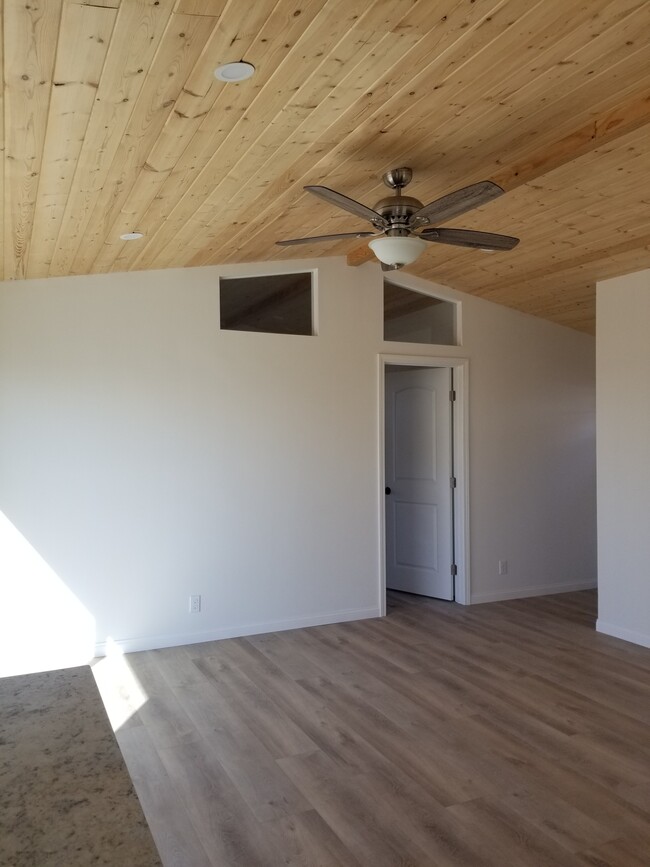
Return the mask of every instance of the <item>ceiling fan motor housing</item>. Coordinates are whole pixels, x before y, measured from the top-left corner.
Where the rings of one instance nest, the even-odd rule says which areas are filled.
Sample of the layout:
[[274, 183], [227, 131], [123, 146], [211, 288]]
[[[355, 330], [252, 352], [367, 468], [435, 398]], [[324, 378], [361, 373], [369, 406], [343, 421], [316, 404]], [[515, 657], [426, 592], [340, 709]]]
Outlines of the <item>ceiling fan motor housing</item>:
[[389, 228], [398, 228], [407, 226], [412, 215], [418, 211], [422, 206], [421, 201], [409, 196], [396, 195], [383, 198], [374, 206], [374, 210], [387, 220], [389, 224]]

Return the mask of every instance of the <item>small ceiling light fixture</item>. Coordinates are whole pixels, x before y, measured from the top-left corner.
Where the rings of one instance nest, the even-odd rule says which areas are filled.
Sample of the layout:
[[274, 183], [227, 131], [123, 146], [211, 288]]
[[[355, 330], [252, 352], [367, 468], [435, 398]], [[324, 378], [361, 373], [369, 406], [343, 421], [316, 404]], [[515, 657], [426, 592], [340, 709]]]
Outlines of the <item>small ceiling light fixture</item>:
[[124, 241], [129, 241], [138, 240], [143, 237], [143, 233], [139, 232], [128, 232], [120, 235], [120, 239]]
[[237, 62], [230, 62], [220, 66], [214, 70], [214, 76], [220, 80], [229, 83], [235, 83], [243, 81], [251, 77], [255, 73], [255, 68], [252, 64], [242, 60]]
[[400, 267], [414, 262], [424, 250], [427, 245], [423, 239], [413, 235], [407, 236], [402, 235], [380, 237], [369, 241], [369, 246], [379, 261], [389, 266]]

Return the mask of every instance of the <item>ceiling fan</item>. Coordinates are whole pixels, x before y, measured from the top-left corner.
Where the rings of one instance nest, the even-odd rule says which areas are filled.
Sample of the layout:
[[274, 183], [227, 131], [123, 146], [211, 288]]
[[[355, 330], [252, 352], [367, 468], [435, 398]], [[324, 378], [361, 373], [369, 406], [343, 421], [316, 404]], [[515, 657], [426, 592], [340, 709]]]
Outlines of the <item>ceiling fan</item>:
[[412, 168], [400, 167], [383, 174], [383, 182], [395, 192], [395, 196], [385, 196], [372, 209], [326, 186], [310, 185], [303, 188], [320, 198], [370, 222], [376, 231], [362, 231], [283, 240], [275, 243], [285, 246], [343, 239], [372, 237], [369, 246], [382, 265], [382, 270], [395, 270], [415, 261], [426, 247], [426, 241], [489, 251], [504, 251], [513, 249], [519, 242], [518, 238], [499, 234], [454, 228], [436, 228], [434, 224], [443, 222], [489, 202], [505, 192], [501, 187], [490, 181], [482, 181], [457, 190], [426, 205], [411, 196], [402, 195], [402, 191], [412, 180]]

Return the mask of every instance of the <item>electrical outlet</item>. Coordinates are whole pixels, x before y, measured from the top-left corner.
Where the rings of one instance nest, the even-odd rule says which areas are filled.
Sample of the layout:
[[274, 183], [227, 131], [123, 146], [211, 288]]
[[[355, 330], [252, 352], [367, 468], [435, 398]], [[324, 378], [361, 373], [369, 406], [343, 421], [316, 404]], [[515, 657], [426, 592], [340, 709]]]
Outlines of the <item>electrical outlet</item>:
[[195, 614], [200, 613], [201, 609], [201, 595], [191, 595], [189, 598], [189, 613]]
[[506, 575], [508, 572], [508, 561], [506, 560], [499, 560], [498, 565], [499, 576], [500, 575]]

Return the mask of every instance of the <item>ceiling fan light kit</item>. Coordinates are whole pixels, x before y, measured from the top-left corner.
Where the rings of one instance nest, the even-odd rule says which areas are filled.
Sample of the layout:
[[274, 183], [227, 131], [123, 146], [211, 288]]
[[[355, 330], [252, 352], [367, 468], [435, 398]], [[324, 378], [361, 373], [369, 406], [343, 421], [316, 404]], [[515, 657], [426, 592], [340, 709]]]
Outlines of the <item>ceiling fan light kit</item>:
[[371, 240], [367, 243], [380, 262], [393, 267], [400, 267], [413, 263], [426, 248], [426, 242], [418, 236], [382, 236]]
[[426, 247], [426, 242], [440, 243], [492, 252], [511, 250], [519, 243], [519, 239], [505, 235], [454, 228], [438, 228], [433, 224], [444, 222], [491, 201], [505, 192], [501, 187], [490, 181], [482, 181], [457, 190], [426, 205], [411, 196], [402, 195], [402, 191], [412, 180], [412, 168], [402, 167], [385, 172], [383, 181], [396, 195], [382, 198], [373, 209], [327, 187], [316, 185], [304, 186], [305, 190], [357, 216], [367, 220], [373, 225], [375, 232], [356, 232], [283, 240], [275, 243], [282, 246], [337, 240], [354, 237], [374, 236], [368, 244], [384, 270], [398, 269], [415, 261]]

